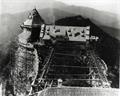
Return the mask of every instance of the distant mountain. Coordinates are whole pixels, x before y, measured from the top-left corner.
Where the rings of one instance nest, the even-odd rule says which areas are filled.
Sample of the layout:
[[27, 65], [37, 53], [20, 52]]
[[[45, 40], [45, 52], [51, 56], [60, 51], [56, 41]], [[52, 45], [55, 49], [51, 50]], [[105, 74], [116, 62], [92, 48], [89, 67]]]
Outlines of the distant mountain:
[[96, 9], [80, 6], [69, 6], [63, 3], [55, 2], [54, 3], [54, 8], [61, 10], [64, 10], [65, 12], [69, 12], [74, 14], [83, 16], [84, 18], [88, 18], [93, 22], [100, 27], [102, 27], [100, 28], [106, 31], [104, 32], [106, 32], [112, 36], [120, 40], [120, 26], [118, 24], [120, 21], [119, 19], [118, 21], [118, 17], [117, 14], [115, 14], [108, 12], [98, 10], [94, 10]]
[[120, 28], [119, 26], [117, 26], [118, 21], [117, 14], [109, 13], [111, 12], [102, 11], [87, 7], [79, 6], [73, 6], [67, 5], [63, 3], [58, 2], [54, 2], [53, 6], [54, 4], [54, 6], [52, 7], [60, 10], [64, 10], [65, 12], [69, 12], [74, 14], [83, 16], [84, 18], [88, 18], [92, 20], [94, 20], [94, 22], [99, 23], [101, 25], [103, 25], [111, 27], [118, 28], [119, 27]]
[[[73, 16], [80, 15], [85, 18], [88, 18], [107, 33], [117, 39], [120, 40], [120, 30], [118, 26], [117, 25], [118, 21], [116, 15], [108, 12], [99, 11], [91, 8], [86, 7], [70, 6], [60, 2], [55, 1], [57, 2], [53, 2], [48, 6], [43, 7], [41, 6], [40, 8], [43, 8], [38, 10], [40, 14], [43, 18], [47, 24], [52, 24], [57, 20], [62, 18], [67, 17]], [[4, 14], [0, 16], [1, 17], [0, 30], [0, 43], [2, 43], [8, 41], [12, 38], [19, 34], [21, 31], [20, 27], [19, 27], [26, 19], [30, 11], [25, 11], [27, 12], [23, 12], [14, 14]], [[39, 8], [39, 5], [38, 7]]]

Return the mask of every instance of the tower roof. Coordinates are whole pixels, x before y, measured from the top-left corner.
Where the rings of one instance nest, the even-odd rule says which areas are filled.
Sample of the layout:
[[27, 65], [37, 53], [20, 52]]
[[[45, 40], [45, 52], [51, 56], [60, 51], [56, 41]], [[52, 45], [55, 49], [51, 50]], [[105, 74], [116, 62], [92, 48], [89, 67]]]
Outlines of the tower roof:
[[35, 7], [32, 11], [31, 13], [30, 11], [30, 13], [27, 20], [20, 26], [22, 27], [31, 28], [35, 27], [34, 28], [36, 27], [40, 27], [43, 23], [44, 25], [44, 20], [42, 18], [39, 14], [37, 10], [36, 9]]

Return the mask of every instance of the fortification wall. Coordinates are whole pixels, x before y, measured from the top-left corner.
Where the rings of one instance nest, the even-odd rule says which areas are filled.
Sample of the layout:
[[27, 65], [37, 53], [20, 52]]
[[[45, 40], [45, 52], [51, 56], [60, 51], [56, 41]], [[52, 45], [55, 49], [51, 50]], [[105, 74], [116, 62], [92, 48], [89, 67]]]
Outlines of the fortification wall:
[[68, 88], [64, 87], [66, 88], [48, 88], [40, 92], [39, 92], [37, 96], [120, 96], [120, 89], [108, 88], [95, 88], [87, 87], [89, 88], [83, 87], [66, 87]]

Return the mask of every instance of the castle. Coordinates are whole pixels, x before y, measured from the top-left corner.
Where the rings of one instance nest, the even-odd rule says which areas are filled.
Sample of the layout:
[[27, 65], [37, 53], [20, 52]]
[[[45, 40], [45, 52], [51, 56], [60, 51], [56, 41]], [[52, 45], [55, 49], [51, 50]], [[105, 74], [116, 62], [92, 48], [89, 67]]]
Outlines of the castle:
[[[107, 78], [107, 66], [103, 60], [97, 55], [93, 49], [91, 49], [90, 43], [91, 41], [96, 42], [100, 38], [96, 36], [91, 36], [90, 30], [90, 26], [69, 26], [51, 25], [47, 25], [39, 14], [37, 10], [33, 9], [31, 13], [29, 14], [28, 18], [21, 26], [21, 27], [23, 31], [22, 33], [18, 35], [18, 47], [15, 54], [15, 69], [14, 69], [12, 74], [14, 74], [14, 90], [15, 96], [70, 96], [78, 96], [77, 94], [84, 96], [117, 96], [117, 92], [111, 94], [110, 89], [110, 83]], [[96, 94], [97, 91], [100, 94]], [[105, 89], [104, 91], [101, 89]]]

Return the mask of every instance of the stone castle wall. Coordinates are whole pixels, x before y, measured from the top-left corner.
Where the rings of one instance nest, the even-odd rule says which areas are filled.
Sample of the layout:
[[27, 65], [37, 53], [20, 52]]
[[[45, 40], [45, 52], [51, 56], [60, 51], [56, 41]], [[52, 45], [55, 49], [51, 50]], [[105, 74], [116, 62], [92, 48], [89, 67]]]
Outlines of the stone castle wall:
[[61, 88], [49, 88], [44, 90], [40, 92], [39, 92], [37, 96], [119, 96], [120, 94], [120, 89], [108, 88], [99, 88], [85, 87], [65, 87]]

